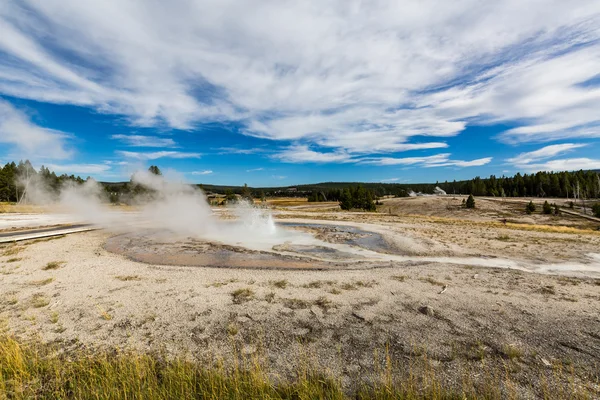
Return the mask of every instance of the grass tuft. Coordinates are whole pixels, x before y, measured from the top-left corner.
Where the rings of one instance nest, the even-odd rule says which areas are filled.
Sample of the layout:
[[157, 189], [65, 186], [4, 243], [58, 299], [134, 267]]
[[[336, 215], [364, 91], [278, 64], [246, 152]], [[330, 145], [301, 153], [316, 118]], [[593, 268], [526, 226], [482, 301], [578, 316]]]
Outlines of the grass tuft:
[[56, 279], [51, 277], [52, 278], [42, 279], [43, 280], [30, 281], [28, 284], [31, 286], [35, 286], [39, 287], [40, 286], [44, 286], [53, 282]]
[[37, 293], [32, 296], [31, 301], [31, 305], [35, 308], [41, 308], [46, 306], [49, 304], [49, 300], [44, 293]]
[[118, 275], [120, 276], [115, 276], [115, 279], [122, 281], [141, 281], [142, 279], [140, 276], [136, 275]]
[[444, 286], [445, 284], [445, 283], [438, 281], [430, 277], [426, 277], [424, 278], [419, 278], [419, 280], [429, 283], [432, 285], [437, 286]]
[[289, 284], [290, 283], [286, 280], [278, 280], [276, 281], [269, 281], [269, 285], [272, 287], [280, 289], [285, 289]]
[[66, 262], [58, 261], [54, 261], [46, 264], [46, 266], [42, 267], [42, 270], [54, 270], [60, 268]]
[[399, 282], [404, 282], [407, 278], [407, 276], [403, 275], [394, 275], [389, 278], [395, 280]]
[[241, 304], [252, 300], [255, 296], [255, 294], [253, 290], [249, 288], [241, 288], [236, 290], [231, 293], [233, 299], [233, 303], [236, 304]]

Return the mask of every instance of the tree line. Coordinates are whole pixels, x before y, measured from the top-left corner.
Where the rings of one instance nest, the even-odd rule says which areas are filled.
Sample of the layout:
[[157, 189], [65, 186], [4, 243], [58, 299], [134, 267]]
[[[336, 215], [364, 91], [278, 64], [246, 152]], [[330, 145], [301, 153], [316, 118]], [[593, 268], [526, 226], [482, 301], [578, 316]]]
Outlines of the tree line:
[[[476, 196], [517, 197], [559, 197], [577, 199], [600, 198], [600, 171], [581, 170], [569, 172], [539, 172], [531, 174], [517, 174], [511, 177], [492, 175], [488, 178], [476, 177], [470, 180], [415, 184], [385, 183], [329, 182], [289, 187], [261, 188], [209, 185], [198, 185], [208, 192], [259, 198], [270, 197], [308, 197], [309, 201], [340, 201], [348, 199], [346, 189], [352, 197], [359, 186], [374, 199], [386, 196], [407, 197], [411, 191], [432, 194], [436, 186], [451, 194], [472, 194]], [[81, 183], [85, 180], [78, 176], [64, 174], [59, 175], [43, 166], [37, 172], [29, 161], [9, 162], [0, 169], [0, 201], [18, 202], [25, 191], [26, 183], [32, 176], [41, 179], [49, 191], [57, 193], [66, 180]], [[131, 196], [141, 189], [130, 182], [121, 182], [115, 183], [106, 182], [101, 183], [108, 194], [116, 199]], [[364, 197], [362, 193], [355, 196]]]
[[0, 201], [5, 202], [19, 202], [26, 194], [28, 185], [33, 182], [37, 185], [42, 185], [48, 194], [58, 196], [61, 187], [68, 181], [81, 184], [85, 181], [78, 176], [64, 174], [58, 175], [54, 172], [43, 166], [37, 172], [28, 159], [18, 163], [12, 162], [5, 164], [0, 170]]
[[555, 197], [578, 198], [600, 198], [600, 175], [597, 171], [581, 170], [570, 172], [539, 172], [531, 174], [517, 174], [511, 177], [497, 177], [493, 175], [486, 179], [478, 177], [466, 181], [435, 183], [449, 194], [472, 194], [478, 196], [517, 197]]

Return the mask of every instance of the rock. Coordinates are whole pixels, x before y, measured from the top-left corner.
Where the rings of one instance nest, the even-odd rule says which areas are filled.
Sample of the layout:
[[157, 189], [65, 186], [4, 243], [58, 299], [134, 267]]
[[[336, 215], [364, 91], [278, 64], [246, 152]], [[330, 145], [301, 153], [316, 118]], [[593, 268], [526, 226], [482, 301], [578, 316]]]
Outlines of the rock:
[[310, 309], [313, 314], [318, 318], [322, 318], [323, 316], [323, 311], [318, 306], [314, 305], [310, 308]]
[[418, 311], [423, 314], [429, 316], [434, 316], [435, 314], [435, 313], [432, 307], [427, 305], [419, 308]]
[[353, 316], [358, 319], [362, 321], [366, 321], [366, 317], [361, 313], [357, 311], [353, 311], [355, 312], [352, 312], [352, 316]]
[[541, 358], [541, 360], [544, 365], [544, 366], [549, 367], [553, 366], [552, 365], [549, 361], [544, 358]]
[[310, 329], [306, 328], [296, 328], [298, 329], [294, 329], [293, 334], [297, 337], [302, 337], [307, 335], [310, 333]]

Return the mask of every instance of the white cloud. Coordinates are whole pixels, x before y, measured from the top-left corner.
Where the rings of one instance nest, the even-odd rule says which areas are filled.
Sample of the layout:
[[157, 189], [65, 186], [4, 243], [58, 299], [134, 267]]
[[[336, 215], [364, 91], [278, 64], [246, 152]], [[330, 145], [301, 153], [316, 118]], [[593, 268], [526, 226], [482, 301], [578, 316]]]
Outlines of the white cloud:
[[546, 146], [534, 151], [522, 153], [505, 161], [514, 165], [517, 169], [528, 172], [539, 171], [570, 171], [584, 169], [595, 169], [600, 168], [600, 160], [581, 157], [577, 158], [547, 160], [559, 155], [563, 155], [576, 149], [587, 146], [586, 144], [563, 143], [565, 144], [552, 145]]
[[594, 169], [600, 169], [600, 159], [580, 158], [572, 158], [568, 159], [558, 159], [536, 164], [531, 164], [521, 167], [528, 171], [570, 171]]
[[492, 157], [487, 157], [469, 161], [455, 160], [450, 159], [451, 153], [444, 153], [430, 156], [398, 158], [385, 157], [377, 158], [366, 158], [359, 160], [359, 163], [383, 166], [398, 165], [408, 166], [411, 165], [419, 165], [426, 168], [437, 167], [463, 167], [482, 166], [487, 164], [492, 161]]
[[176, 147], [176, 144], [174, 140], [170, 138], [162, 138], [154, 136], [130, 135], [118, 134], [110, 136], [113, 139], [118, 140], [130, 147], [156, 147], [163, 148]]
[[336, 152], [326, 153], [313, 151], [306, 145], [295, 145], [287, 148], [272, 156], [273, 158], [283, 162], [292, 163], [303, 163], [305, 162], [318, 163], [347, 162], [351, 161], [351, 156], [345, 152]]
[[383, 179], [379, 181], [381, 182], [396, 182], [400, 179], [398, 178], [387, 178], [389, 179]]
[[99, 174], [103, 174], [111, 170], [111, 166], [106, 164], [47, 164], [46, 167], [53, 171], [57, 173], [62, 173], [78, 175]]
[[244, 148], [226, 147], [222, 147], [215, 150], [219, 150], [219, 154], [240, 154], [247, 155], [251, 154], [262, 153], [266, 151], [265, 149], [259, 148]]
[[12, 146], [8, 149], [14, 153], [13, 157], [17, 158], [42, 159], [66, 159], [72, 157], [72, 152], [66, 148], [66, 143], [68, 135], [62, 132], [43, 128], [33, 123], [26, 114], [17, 109], [7, 102], [0, 99], [0, 142]]
[[265, 169], [261, 167], [259, 168], [249, 169], [245, 171], [247, 172], [253, 172], [262, 171]]
[[206, 175], [213, 174], [213, 171], [211, 170], [205, 170], [201, 171], [194, 171], [190, 173], [193, 175]]
[[163, 158], [181, 159], [194, 158], [200, 158], [202, 154], [198, 153], [192, 153], [173, 151], [142, 152], [116, 151], [117, 154], [121, 156], [126, 158], [130, 158], [138, 160], [153, 160]]
[[287, 140], [334, 149], [326, 156], [304, 154], [310, 157], [346, 161], [346, 153], [366, 154], [445, 147], [444, 142], [410, 143], [413, 136], [450, 137], [459, 134], [467, 124], [517, 120], [521, 125], [500, 135], [507, 142], [539, 141], [578, 137], [600, 137], [600, 88], [581, 84], [596, 76], [600, 68], [600, 2], [588, 0], [504, 1], [383, 1], [361, 2], [308, 0], [299, 2], [180, 1], [148, 3], [142, 0], [44, 0], [9, 0], [0, 6], [0, 53], [0, 94], [48, 102], [74, 104], [128, 117], [133, 124], [187, 129], [201, 122], [241, 121], [246, 134], [276, 140]]
[[566, 143], [564, 144], [550, 145], [531, 152], [522, 153], [515, 157], [507, 159], [506, 161], [518, 167], [522, 167], [537, 161], [550, 158], [573, 150], [578, 148], [585, 147], [587, 144], [580, 144]]
[[279, 180], [283, 180], [287, 178], [287, 176], [277, 175], [272, 175], [271, 178], [274, 179]]

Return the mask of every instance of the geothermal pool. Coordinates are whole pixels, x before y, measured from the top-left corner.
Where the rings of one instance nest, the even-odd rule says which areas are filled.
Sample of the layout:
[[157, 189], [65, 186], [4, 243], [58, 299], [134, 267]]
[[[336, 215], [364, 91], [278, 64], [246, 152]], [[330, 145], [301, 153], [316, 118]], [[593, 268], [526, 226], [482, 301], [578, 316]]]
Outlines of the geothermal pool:
[[[266, 228], [258, 233], [254, 228], [245, 231], [244, 226], [235, 221], [223, 223], [220, 232], [213, 232], [209, 235], [187, 236], [161, 229], [150, 229], [120, 234], [108, 239], [105, 246], [108, 251], [123, 255], [133, 260], [151, 264], [196, 267], [321, 270], [385, 268], [419, 264], [442, 263], [522, 270], [530, 272], [600, 277], [600, 255], [595, 253], [585, 255], [585, 262], [542, 264], [534, 261], [506, 259], [492, 256], [479, 256], [415, 255], [412, 248], [416, 243], [409, 238], [403, 237], [398, 240], [397, 234], [374, 224], [370, 230], [367, 224], [336, 223], [331, 221], [301, 222], [274, 222], [270, 217], [264, 221]], [[246, 238], [239, 232], [245, 232]]]

